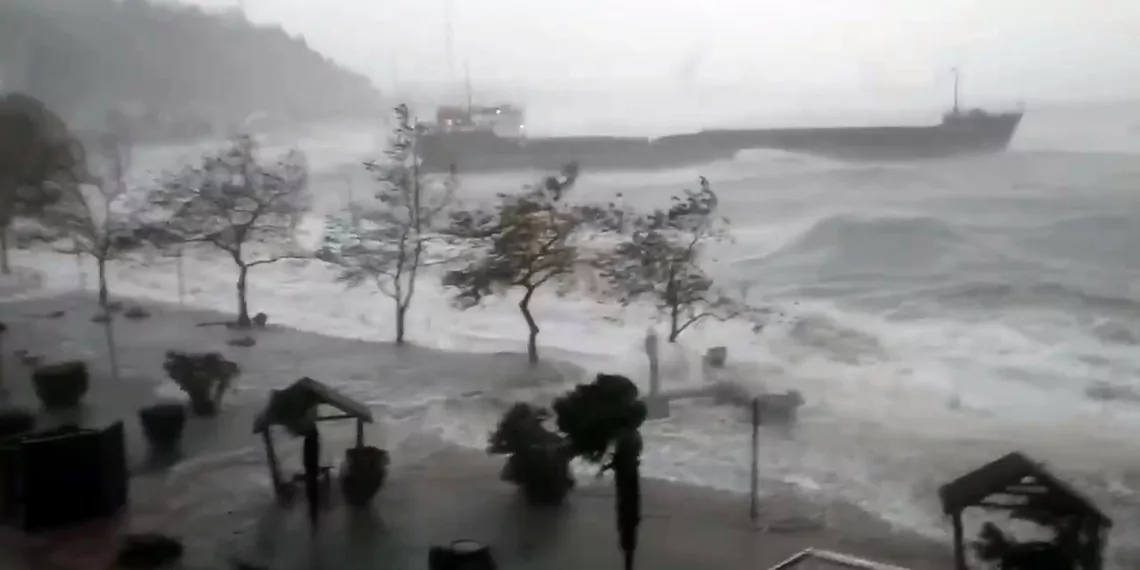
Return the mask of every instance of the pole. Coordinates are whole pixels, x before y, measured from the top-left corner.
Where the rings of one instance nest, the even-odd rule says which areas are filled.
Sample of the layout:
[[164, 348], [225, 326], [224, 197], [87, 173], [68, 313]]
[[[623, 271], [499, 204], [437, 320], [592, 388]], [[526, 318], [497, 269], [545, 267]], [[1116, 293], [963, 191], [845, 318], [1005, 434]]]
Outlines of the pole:
[[759, 398], [753, 398], [751, 408], [752, 412], [751, 417], [752, 425], [751, 448], [751, 468], [750, 491], [750, 518], [754, 524], [758, 519], [758, 493], [759, 489], [758, 454], [760, 415], [760, 402]]
[[179, 306], [184, 308], [185, 286], [183, 249], [179, 249], [177, 253], [176, 264], [176, 272]]

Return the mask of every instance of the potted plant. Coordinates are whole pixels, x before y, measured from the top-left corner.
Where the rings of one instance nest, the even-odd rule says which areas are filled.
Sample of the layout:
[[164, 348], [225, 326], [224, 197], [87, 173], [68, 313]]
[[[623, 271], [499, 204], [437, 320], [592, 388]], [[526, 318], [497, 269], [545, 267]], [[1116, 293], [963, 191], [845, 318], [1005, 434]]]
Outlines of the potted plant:
[[215, 416], [225, 395], [234, 378], [240, 374], [240, 369], [236, 363], [228, 360], [217, 352], [192, 353], [176, 351], [167, 351], [164, 368], [170, 378], [189, 396], [191, 411], [198, 416]]
[[141, 408], [138, 413], [141, 426], [151, 448], [156, 451], [167, 451], [178, 447], [186, 421], [186, 411], [185, 406], [179, 403], [160, 403]]
[[36, 422], [36, 418], [34, 414], [28, 410], [20, 408], [5, 408], [0, 411], [0, 440], [4, 439], [8, 437], [20, 435], [31, 431], [35, 428]]
[[88, 389], [89, 377], [87, 368], [85, 363], [81, 361], [69, 361], [56, 364], [47, 365], [38, 367], [34, 370], [32, 378], [35, 392], [45, 408], [52, 410], [74, 408], [79, 404]]
[[516, 403], [507, 411], [490, 437], [488, 453], [509, 455], [501, 476], [504, 480], [518, 485], [529, 503], [543, 505], [561, 505], [574, 485], [574, 480], [569, 467], [571, 457], [561, 436], [547, 429], [544, 423], [550, 414], [544, 409], [525, 403]]
[[390, 459], [387, 451], [371, 446], [357, 446], [345, 450], [345, 466], [341, 473], [340, 482], [343, 494], [347, 503], [352, 506], [358, 507], [367, 505], [383, 485], [386, 479]]

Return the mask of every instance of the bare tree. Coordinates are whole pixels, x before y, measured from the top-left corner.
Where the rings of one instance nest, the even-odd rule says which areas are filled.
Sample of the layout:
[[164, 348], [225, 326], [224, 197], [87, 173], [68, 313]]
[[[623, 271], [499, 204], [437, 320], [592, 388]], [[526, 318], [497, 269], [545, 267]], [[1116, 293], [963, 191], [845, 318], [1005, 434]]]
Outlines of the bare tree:
[[529, 308], [535, 292], [546, 283], [573, 284], [571, 279], [580, 266], [581, 257], [575, 238], [580, 230], [593, 225], [603, 229], [611, 227], [612, 219], [620, 217], [609, 208], [571, 205], [564, 196], [574, 186], [578, 176], [577, 163], [565, 166], [560, 175], [547, 177], [542, 184], [530, 187], [518, 195], [500, 194], [498, 204], [491, 207], [453, 213], [448, 233], [466, 243], [469, 248], [464, 266], [446, 272], [443, 284], [458, 289], [457, 300], [462, 307], [476, 306], [485, 296], [515, 288], [524, 292], [518, 305], [529, 330], [527, 354], [531, 364], [538, 361], [537, 339], [540, 329]]
[[701, 265], [707, 244], [727, 238], [727, 220], [718, 214], [718, 200], [707, 179], [701, 176], [699, 190], [685, 190], [681, 196], [673, 198], [669, 208], [656, 210], [633, 220], [631, 234], [608, 255], [600, 259], [601, 272], [611, 286], [611, 291], [625, 304], [644, 297], [651, 298], [659, 310], [669, 318], [670, 327], [669, 342], [675, 342], [682, 332], [704, 319], [728, 320], [749, 311], [741, 299], [735, 299], [717, 290], [713, 280]]
[[59, 200], [62, 188], [69, 188], [88, 180], [85, 154], [82, 146], [64, 122], [41, 102], [32, 97], [17, 93], [11, 93], [0, 96], [0, 272], [10, 274], [9, 253], [9, 230], [13, 219], [19, 216], [37, 215], [47, 205]]
[[236, 137], [229, 148], [205, 157], [200, 165], [187, 168], [171, 177], [152, 196], [152, 203], [168, 212], [165, 230], [176, 242], [209, 244], [228, 254], [238, 269], [236, 287], [238, 307], [237, 326], [244, 329], [251, 326], [247, 296], [249, 269], [284, 259], [305, 257], [296, 250], [293, 231], [299, 218], [308, 209], [307, 190], [308, 169], [302, 153], [292, 150], [275, 164], [261, 161], [258, 146], [250, 135]]
[[364, 165], [380, 184], [376, 197], [378, 204], [358, 207], [349, 203], [349, 214], [330, 217], [327, 222], [324, 243], [318, 255], [321, 259], [339, 266], [339, 280], [351, 286], [357, 286], [367, 281], [373, 282], [383, 294], [393, 299], [396, 311], [396, 342], [401, 345], [405, 341], [406, 317], [414, 295], [419, 268], [431, 263], [424, 259], [425, 249], [434, 236], [436, 218], [451, 201], [457, 185], [454, 173], [441, 181], [427, 180], [422, 174], [416, 147], [416, 125], [405, 104], [395, 108], [397, 122], [384, 163], [369, 162]]
[[63, 188], [60, 199], [43, 210], [42, 218], [46, 226], [59, 231], [71, 241], [69, 248], [56, 248], [62, 252], [78, 256], [87, 255], [94, 259], [97, 269], [99, 306], [105, 311], [109, 300], [107, 277], [108, 262], [139, 244], [134, 238], [137, 231], [138, 223], [125, 180], [131, 161], [131, 146], [124, 128], [112, 126], [111, 130], [101, 135], [97, 142], [97, 154], [105, 167], [93, 174], [92, 184], [73, 185]]

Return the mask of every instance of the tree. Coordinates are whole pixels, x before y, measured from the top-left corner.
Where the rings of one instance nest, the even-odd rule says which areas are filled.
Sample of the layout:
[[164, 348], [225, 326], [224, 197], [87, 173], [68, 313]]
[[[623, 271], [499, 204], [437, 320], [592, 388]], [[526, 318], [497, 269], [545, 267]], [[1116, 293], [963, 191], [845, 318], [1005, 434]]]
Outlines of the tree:
[[299, 218], [308, 208], [306, 192], [308, 168], [300, 151], [290, 151], [278, 163], [268, 164], [261, 160], [258, 147], [252, 137], [244, 135], [236, 138], [230, 148], [204, 158], [200, 165], [186, 168], [172, 177], [152, 195], [153, 204], [167, 211], [166, 233], [181, 243], [207, 243], [227, 253], [239, 270], [236, 285], [238, 308], [237, 327], [251, 327], [247, 297], [249, 269], [284, 259], [301, 257], [293, 246], [293, 230]]
[[107, 262], [139, 244], [134, 238], [138, 227], [125, 179], [131, 160], [130, 144], [123, 126], [113, 126], [98, 141], [98, 153], [105, 163], [104, 172], [94, 175], [93, 184], [69, 186], [63, 189], [60, 199], [43, 210], [42, 218], [47, 226], [60, 231], [71, 240], [72, 246], [63, 252], [77, 255], [88, 255], [96, 261], [98, 280], [98, 301], [101, 308], [106, 311], [109, 298], [107, 279]]
[[9, 229], [14, 217], [38, 214], [46, 206], [60, 199], [62, 189], [73, 187], [88, 179], [85, 155], [83, 147], [64, 122], [41, 102], [33, 97], [18, 93], [11, 93], [0, 96], [0, 272], [10, 274], [9, 253]]
[[394, 301], [396, 312], [396, 343], [404, 343], [406, 316], [414, 295], [419, 268], [427, 264], [424, 259], [425, 249], [433, 236], [436, 218], [450, 202], [457, 186], [454, 175], [448, 177], [440, 184], [433, 184], [422, 175], [416, 147], [416, 127], [406, 105], [398, 105], [395, 110], [397, 124], [386, 154], [388, 159], [386, 163], [369, 162], [364, 165], [381, 185], [375, 197], [380, 204], [365, 206], [348, 214], [330, 217], [327, 223], [324, 243], [318, 255], [321, 259], [337, 265], [340, 270], [338, 279], [351, 287], [370, 281]]
[[669, 342], [675, 342], [682, 332], [705, 318], [725, 320], [742, 315], [746, 310], [742, 300], [736, 300], [716, 290], [712, 279], [701, 265], [707, 244], [725, 239], [727, 220], [717, 214], [718, 200], [707, 179], [700, 177], [700, 190], [685, 190], [682, 196], [674, 197], [669, 208], [655, 210], [632, 221], [632, 232], [607, 255], [601, 257], [599, 263], [602, 275], [611, 286], [611, 291], [625, 304], [644, 297], [651, 298], [660, 312], [668, 316], [670, 325]]
[[612, 203], [606, 208], [570, 204], [564, 198], [578, 179], [578, 164], [568, 164], [558, 176], [547, 176], [541, 184], [529, 187], [519, 195], [499, 194], [498, 205], [453, 213], [447, 233], [458, 238], [470, 248], [464, 266], [444, 273], [443, 285], [458, 289], [457, 302], [464, 308], [475, 306], [486, 296], [518, 287], [523, 293], [518, 305], [529, 330], [527, 352], [530, 363], [538, 363], [537, 337], [540, 330], [530, 308], [535, 292], [545, 284], [556, 281], [566, 285], [580, 265], [579, 251], [575, 238], [580, 230], [593, 224], [602, 229], [611, 229], [619, 215]]

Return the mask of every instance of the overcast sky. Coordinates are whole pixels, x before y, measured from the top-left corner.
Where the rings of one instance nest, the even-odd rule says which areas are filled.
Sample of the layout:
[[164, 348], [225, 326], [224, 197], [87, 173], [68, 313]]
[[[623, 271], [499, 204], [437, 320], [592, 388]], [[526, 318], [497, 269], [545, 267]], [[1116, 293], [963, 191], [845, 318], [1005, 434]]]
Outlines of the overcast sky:
[[[951, 90], [951, 66], [963, 69], [963, 96], [979, 101], [1043, 101], [1047, 99], [1128, 98], [1140, 96], [1140, 0], [451, 0], [457, 74], [462, 80], [464, 60], [477, 86], [511, 86], [552, 91], [615, 89], [663, 93], [731, 89], [776, 101], [906, 101], [920, 105], [947, 103]], [[291, 32], [303, 34], [316, 49], [370, 76], [384, 89], [397, 78], [402, 82], [444, 81], [449, 78], [445, 18], [447, 0], [245, 0], [248, 14], [254, 21], [282, 23]], [[198, 5], [239, 5], [240, 0], [194, 0]]]

